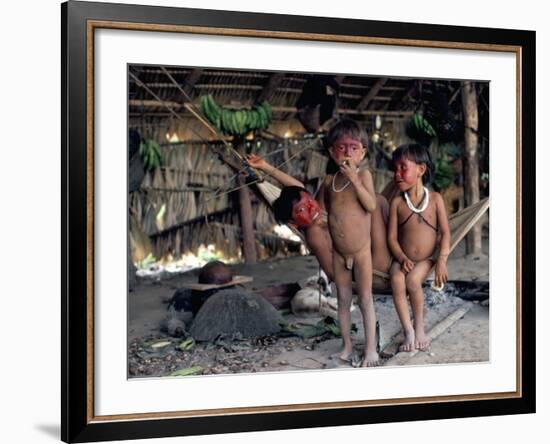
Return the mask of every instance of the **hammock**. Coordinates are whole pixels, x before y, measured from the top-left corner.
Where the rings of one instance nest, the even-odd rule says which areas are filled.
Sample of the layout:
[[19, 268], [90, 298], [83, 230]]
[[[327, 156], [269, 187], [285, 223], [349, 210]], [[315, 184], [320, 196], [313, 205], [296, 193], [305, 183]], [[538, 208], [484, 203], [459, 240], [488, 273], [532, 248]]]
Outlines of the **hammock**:
[[[451, 232], [450, 249], [451, 253], [471, 229], [482, 217], [489, 207], [489, 198], [487, 197], [480, 201], [449, 216], [449, 227]], [[280, 188], [268, 182], [264, 181], [256, 184], [256, 186], [271, 206], [280, 194], [281, 190]], [[379, 291], [387, 289], [389, 282], [389, 274], [385, 272], [377, 270], [373, 270], [373, 290]], [[436, 258], [438, 253], [437, 251], [431, 258]], [[430, 271], [431, 273], [435, 267], [435, 264]]]

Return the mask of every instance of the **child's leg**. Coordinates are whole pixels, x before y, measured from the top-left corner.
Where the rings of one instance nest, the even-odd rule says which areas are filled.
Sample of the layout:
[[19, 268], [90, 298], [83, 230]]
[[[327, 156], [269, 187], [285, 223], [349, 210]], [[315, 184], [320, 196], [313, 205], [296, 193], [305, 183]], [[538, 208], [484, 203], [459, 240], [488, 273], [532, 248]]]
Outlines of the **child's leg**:
[[390, 276], [393, 296], [394, 304], [404, 332], [405, 339], [399, 348], [400, 351], [408, 352], [413, 351], [415, 340], [414, 328], [411, 321], [409, 311], [409, 306], [407, 298], [406, 276], [403, 272], [399, 263], [394, 261], [390, 269]]
[[350, 332], [351, 324], [351, 314], [350, 314], [352, 299], [352, 284], [351, 271], [346, 268], [345, 259], [338, 253], [335, 250], [333, 255], [334, 277], [334, 281], [337, 287], [338, 307], [338, 317], [343, 343], [343, 349], [340, 355], [340, 358], [347, 361], [351, 359], [353, 351]]
[[354, 267], [356, 281], [358, 288], [358, 298], [364, 326], [365, 337], [365, 341], [362, 365], [369, 367], [378, 365], [379, 361], [379, 356], [376, 349], [376, 318], [372, 290], [372, 263], [370, 246], [356, 254], [355, 259], [355, 269]]
[[422, 284], [426, 278], [433, 264], [432, 260], [427, 260], [416, 263], [413, 269], [406, 277], [406, 284], [410, 299], [413, 312], [415, 337], [415, 347], [420, 350], [425, 351], [429, 349], [430, 343], [425, 333], [424, 318], [424, 296], [422, 286]]

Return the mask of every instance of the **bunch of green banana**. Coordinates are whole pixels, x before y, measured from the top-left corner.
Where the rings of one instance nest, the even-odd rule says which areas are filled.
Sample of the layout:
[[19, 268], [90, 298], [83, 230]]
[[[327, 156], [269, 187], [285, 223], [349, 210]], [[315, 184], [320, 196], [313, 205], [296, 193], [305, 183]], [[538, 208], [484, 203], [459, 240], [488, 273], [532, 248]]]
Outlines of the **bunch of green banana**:
[[206, 117], [216, 128], [221, 129], [221, 107], [218, 105], [210, 94], [201, 97], [201, 111]]
[[434, 137], [437, 135], [436, 132], [432, 126], [422, 115], [418, 113], [414, 113], [411, 118], [409, 122], [410, 128], [413, 131], [417, 133], [423, 133], [430, 137]]
[[434, 162], [435, 170], [434, 179], [433, 183], [435, 187], [438, 191], [448, 188], [453, 182], [454, 178], [454, 172], [452, 167], [446, 159], [439, 159]]
[[146, 170], [151, 170], [160, 166], [162, 162], [162, 155], [160, 151], [160, 146], [156, 141], [149, 139], [144, 139], [140, 144], [139, 149], [139, 153], [143, 161]]
[[251, 129], [264, 129], [268, 127], [272, 120], [272, 110], [271, 106], [267, 101], [263, 101], [260, 105], [257, 105], [250, 111], [252, 115], [253, 119]]
[[262, 103], [251, 108], [245, 108], [237, 110], [233, 110], [225, 107], [220, 107], [214, 100], [211, 95], [201, 96], [201, 110], [209, 121], [225, 134], [231, 135], [242, 136], [253, 130], [258, 130], [267, 128], [271, 122], [272, 118], [272, 110], [270, 105], [267, 101], [263, 101]]

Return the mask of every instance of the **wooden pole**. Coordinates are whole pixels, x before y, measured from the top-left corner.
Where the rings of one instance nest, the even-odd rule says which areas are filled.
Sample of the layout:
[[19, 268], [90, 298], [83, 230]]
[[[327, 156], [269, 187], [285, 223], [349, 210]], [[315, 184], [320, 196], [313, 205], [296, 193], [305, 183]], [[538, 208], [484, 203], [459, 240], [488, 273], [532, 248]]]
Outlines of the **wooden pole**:
[[[465, 176], [464, 187], [466, 206], [469, 206], [479, 202], [479, 169], [478, 146], [478, 110], [476, 86], [474, 82], [464, 81], [462, 84], [462, 93], [463, 111], [465, 132], [464, 171]], [[482, 251], [481, 224], [477, 223], [466, 237], [466, 254], [480, 254]]]
[[[465, 314], [469, 312], [473, 305], [471, 302], [466, 302], [445, 318], [438, 322], [427, 334], [429, 341], [432, 342], [464, 316]], [[415, 349], [410, 352], [399, 352], [400, 341], [396, 338], [381, 354], [382, 357], [391, 357], [382, 365], [386, 366], [399, 365], [404, 365], [414, 357], [421, 350]]]
[[[243, 250], [243, 254], [245, 259], [245, 263], [250, 264], [255, 264], [257, 260], [257, 255], [255, 243], [255, 238], [253, 226], [253, 217], [250, 193], [248, 187], [244, 186], [246, 182], [246, 178], [240, 174], [238, 175], [239, 191], [239, 201], [240, 217], [243, 241], [242, 240]], [[238, 148], [239, 152], [244, 156], [245, 156], [243, 139], [239, 141], [235, 140], [235, 144]]]

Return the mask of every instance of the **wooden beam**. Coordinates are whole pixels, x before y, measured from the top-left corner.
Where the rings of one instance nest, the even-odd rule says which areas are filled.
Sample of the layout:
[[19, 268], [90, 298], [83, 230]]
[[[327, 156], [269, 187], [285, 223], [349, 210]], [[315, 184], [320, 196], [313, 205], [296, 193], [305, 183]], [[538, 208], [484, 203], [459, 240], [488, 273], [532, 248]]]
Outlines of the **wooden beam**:
[[[201, 76], [203, 71], [202, 69], [195, 69], [188, 73], [185, 81], [180, 85], [171, 74], [184, 74], [186, 71], [169, 70], [163, 67], [159, 70], [155, 70], [155, 72], [162, 73], [168, 76], [171, 82], [145, 82], [141, 81], [141, 85], [150, 88], [158, 88], [169, 89], [176, 88], [184, 92], [181, 98], [182, 104], [190, 100], [185, 98], [185, 94], [189, 96], [194, 86]], [[131, 82], [137, 82], [131, 78]]]
[[[218, 71], [220, 70], [213, 71], [209, 69], [208, 70], [204, 70], [202, 74], [205, 76], [228, 76], [236, 78], [265, 78], [269, 77], [265, 74], [259, 73], [251, 73], [231, 71]], [[167, 68], [167, 70], [170, 74], [181, 75], [187, 74], [190, 75], [194, 69]], [[142, 73], [151, 74], [164, 74], [163, 70], [156, 68], [143, 68], [139, 71]]]
[[384, 85], [382, 88], [382, 90], [387, 91], [404, 91], [408, 88], [397, 86], [390, 86]]
[[[416, 81], [413, 84], [402, 97], [399, 101], [397, 107], [401, 109], [402, 108], [406, 105], [407, 105], [410, 100], [410, 98], [419, 86]], [[418, 81], [422, 83], [422, 80]]]
[[209, 70], [205, 70], [203, 74], [205, 76], [217, 76], [215, 77], [224, 76], [229, 76], [233, 78], [265, 78], [270, 77], [264, 73], [250, 72], [224, 71], [217, 70], [215, 71]]
[[335, 82], [340, 86], [342, 86], [342, 84], [346, 76], [344, 75], [338, 75], [334, 77]]
[[147, 100], [134, 99], [130, 99], [127, 103], [131, 106], [148, 107], [163, 107], [176, 108], [180, 108], [184, 105], [182, 103], [171, 101]]
[[[353, 99], [359, 99], [364, 96], [357, 94], [345, 93], [341, 93], [338, 95], [340, 98]], [[378, 96], [378, 95], [374, 97], [373, 96], [372, 101], [391, 101], [391, 97], [385, 96]]]
[[377, 95], [380, 90], [388, 80], [388, 78], [380, 78], [371, 88], [367, 94], [363, 98], [357, 107], [357, 110], [361, 111], [365, 110], [370, 103]]
[[233, 83], [235, 84], [212, 84], [205, 83], [201, 84], [196, 84], [194, 88], [202, 90], [204, 89], [221, 90], [261, 90], [264, 88], [260, 85], [239, 84]]
[[[414, 111], [406, 110], [402, 111], [392, 110], [369, 110], [359, 111], [355, 109], [345, 109], [339, 108], [337, 110], [338, 114], [348, 115], [371, 116], [382, 115], [380, 116], [404, 117], [411, 116]], [[295, 114], [298, 110], [294, 107], [276, 106], [272, 108], [273, 112]], [[162, 117], [171, 115], [170, 113], [160, 112], [156, 113], [154, 112], [142, 114], [140, 113], [130, 112], [131, 117], [144, 115], [145, 116], [155, 116]], [[150, 101], [130, 100], [130, 106], [135, 102], [139, 102], [135, 105], [140, 105], [140, 102], [151, 102], [147, 105], [158, 107], [163, 106], [163, 102], [151, 100]], [[227, 105], [228, 108], [236, 109], [239, 107]], [[186, 112], [182, 115], [188, 115]]]
[[[464, 195], [466, 201], [466, 205], [472, 205], [480, 201], [479, 177], [478, 128], [479, 121], [478, 114], [478, 104], [476, 86], [475, 82], [467, 81], [463, 81], [461, 90], [463, 110], [464, 130], [464, 153], [463, 157], [464, 165]], [[466, 254], [480, 254], [482, 251], [482, 242], [481, 223], [477, 223], [466, 237]]]
[[177, 86], [170, 82], [143, 82], [143, 84], [150, 88], [165, 88], [169, 89], [176, 88], [176, 87]]
[[392, 90], [392, 92], [390, 92], [390, 97], [386, 98], [387, 100], [385, 104], [381, 107], [380, 107], [378, 111], [385, 111], [389, 109], [390, 107], [394, 108], [392, 105], [393, 102], [396, 97], [397, 93], [398, 90]]
[[[381, 352], [381, 356], [385, 358], [390, 358], [382, 365], [386, 366], [405, 365], [421, 350], [415, 349], [410, 352], [403, 352], [399, 353], [399, 347], [404, 337], [401, 335], [397, 335], [391, 343]], [[473, 306], [469, 301], [459, 306], [456, 310], [433, 326], [431, 330], [427, 334], [428, 339], [432, 342], [442, 334], [447, 331], [456, 323], [460, 320], [470, 311]]]
[[203, 73], [203, 69], [193, 69], [190, 74], [186, 77], [185, 81], [184, 92], [188, 95], [192, 94], [191, 93], [193, 88], [202, 75]]
[[284, 77], [284, 73], [273, 73], [269, 78], [265, 86], [263, 87], [261, 92], [257, 98], [257, 102], [259, 103], [265, 100], [269, 101], [274, 93], [277, 89]]
[[[341, 88], [353, 89], [357, 89], [364, 90], [368, 88], [367, 86], [359, 84], [341, 83], [343, 84], [340, 84]], [[404, 91], [408, 88], [397, 86], [390, 86], [384, 85], [381, 89], [385, 91]]]
[[461, 90], [462, 86], [459, 86], [454, 92], [448, 102], [449, 107], [454, 102]]

